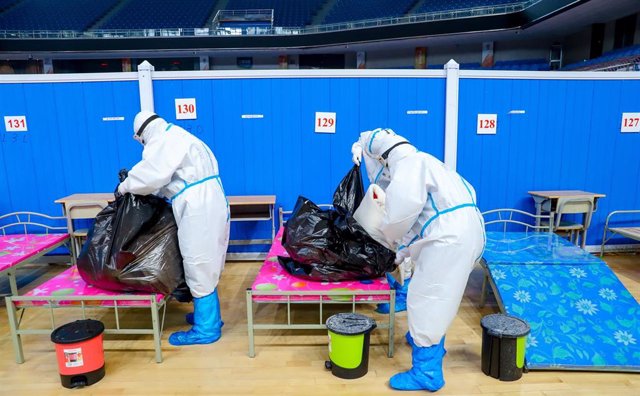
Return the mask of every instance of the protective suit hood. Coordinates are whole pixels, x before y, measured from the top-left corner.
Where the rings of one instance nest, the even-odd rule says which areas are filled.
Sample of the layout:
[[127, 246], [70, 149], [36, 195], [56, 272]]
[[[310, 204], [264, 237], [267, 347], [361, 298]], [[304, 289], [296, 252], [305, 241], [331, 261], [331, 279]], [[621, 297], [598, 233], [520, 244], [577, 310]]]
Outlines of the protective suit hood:
[[407, 139], [397, 134], [391, 129], [383, 129], [379, 128], [372, 131], [365, 131], [360, 134], [359, 142], [363, 148], [365, 165], [370, 182], [377, 184], [384, 188], [389, 184], [390, 178], [390, 173], [389, 169], [398, 161], [408, 156], [417, 152], [417, 149], [409, 143]]
[[134, 134], [132, 138], [144, 145], [148, 142], [161, 131], [166, 128], [167, 122], [155, 113], [148, 111], [141, 111], [136, 116], [134, 120], [133, 129]]

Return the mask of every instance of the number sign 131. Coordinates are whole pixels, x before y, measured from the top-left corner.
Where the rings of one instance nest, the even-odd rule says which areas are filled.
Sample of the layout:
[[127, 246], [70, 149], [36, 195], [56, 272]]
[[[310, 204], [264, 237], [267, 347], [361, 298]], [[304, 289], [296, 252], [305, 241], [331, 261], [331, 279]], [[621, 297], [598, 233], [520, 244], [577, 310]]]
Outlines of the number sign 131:
[[497, 114], [478, 114], [477, 119], [477, 134], [496, 134], [497, 130]]
[[315, 132], [320, 133], [335, 133], [336, 129], [336, 112], [315, 112]]
[[5, 128], [6, 132], [19, 132], [28, 131], [27, 127], [26, 116], [4, 116], [4, 120]]

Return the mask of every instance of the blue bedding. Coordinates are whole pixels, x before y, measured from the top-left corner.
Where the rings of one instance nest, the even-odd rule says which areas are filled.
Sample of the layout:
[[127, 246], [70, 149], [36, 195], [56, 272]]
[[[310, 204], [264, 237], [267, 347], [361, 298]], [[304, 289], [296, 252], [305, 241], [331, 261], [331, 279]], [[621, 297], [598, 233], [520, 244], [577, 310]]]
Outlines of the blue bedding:
[[527, 339], [526, 362], [527, 369], [621, 371], [631, 371], [640, 372], [640, 306], [605, 262], [593, 256], [555, 235], [545, 234], [503, 233], [488, 233], [487, 248], [484, 255], [490, 278], [497, 290], [499, 303], [506, 313], [526, 320], [531, 327], [531, 332]]

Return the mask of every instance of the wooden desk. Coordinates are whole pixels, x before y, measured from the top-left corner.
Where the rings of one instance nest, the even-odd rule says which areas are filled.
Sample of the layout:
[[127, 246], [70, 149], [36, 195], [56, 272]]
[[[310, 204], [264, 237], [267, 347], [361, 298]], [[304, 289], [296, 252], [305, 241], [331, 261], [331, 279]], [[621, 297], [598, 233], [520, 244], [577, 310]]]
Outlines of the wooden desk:
[[[230, 240], [229, 245], [244, 245], [259, 244], [270, 245], [273, 241], [275, 237], [275, 209], [276, 195], [267, 195], [263, 196], [227, 196], [230, 209], [230, 221], [271, 221], [271, 239]], [[67, 219], [67, 224], [70, 234], [74, 233], [73, 219], [89, 219], [95, 218], [96, 214], [101, 210], [101, 205], [106, 206], [115, 199], [113, 193], [91, 193], [87, 194], [75, 194], [53, 201], [62, 205], [63, 214]], [[74, 259], [79, 254], [80, 246], [76, 246], [72, 243], [72, 252]], [[69, 208], [75, 208], [73, 212], [73, 218], [72, 218]]]
[[262, 196], [228, 196], [230, 211], [230, 221], [271, 221], [271, 239], [229, 240], [229, 245], [247, 245], [258, 244], [271, 245], [275, 237], [275, 209], [276, 195], [266, 195]]
[[[606, 196], [605, 194], [595, 193], [578, 190], [555, 190], [553, 191], [530, 191], [528, 192], [532, 197], [534, 199], [536, 211], [536, 215], [539, 216], [544, 212], [548, 212], [551, 216], [552, 222], [556, 215], [558, 199], [563, 198], [593, 198], [594, 202], [593, 211], [596, 211], [598, 199]], [[540, 218], [536, 217], [536, 226], [540, 226]]]
[[82, 244], [82, 240], [86, 235], [86, 230], [76, 230], [73, 220], [82, 219], [92, 219], [105, 207], [111, 202], [115, 200], [114, 193], [88, 193], [86, 194], [74, 194], [55, 200], [54, 202], [62, 205], [63, 216], [66, 218], [68, 231], [71, 238], [71, 253], [72, 263], [75, 264], [81, 249]]

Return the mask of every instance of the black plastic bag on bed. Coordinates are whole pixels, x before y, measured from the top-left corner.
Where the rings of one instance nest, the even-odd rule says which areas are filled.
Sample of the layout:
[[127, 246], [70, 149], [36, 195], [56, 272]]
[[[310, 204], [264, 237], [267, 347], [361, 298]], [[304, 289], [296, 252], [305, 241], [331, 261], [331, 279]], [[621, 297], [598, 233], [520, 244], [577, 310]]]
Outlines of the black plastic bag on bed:
[[376, 278], [394, 270], [395, 253], [374, 240], [355, 220], [352, 215], [364, 196], [364, 192], [359, 167], [354, 167], [342, 181], [334, 195], [334, 209], [324, 210], [305, 197], [299, 197], [291, 216], [286, 224], [282, 241], [283, 246], [290, 257], [279, 257], [279, 262], [288, 273], [307, 280], [318, 281], [331, 281], [360, 280]]
[[184, 285], [184, 271], [178, 243], [177, 228], [171, 207], [165, 200], [151, 195], [143, 196], [126, 194], [114, 201], [97, 215], [77, 262], [77, 266], [81, 276], [87, 283], [103, 289], [118, 291], [136, 291], [167, 294], [176, 293], [176, 298], [182, 301], [190, 301], [191, 297]]

